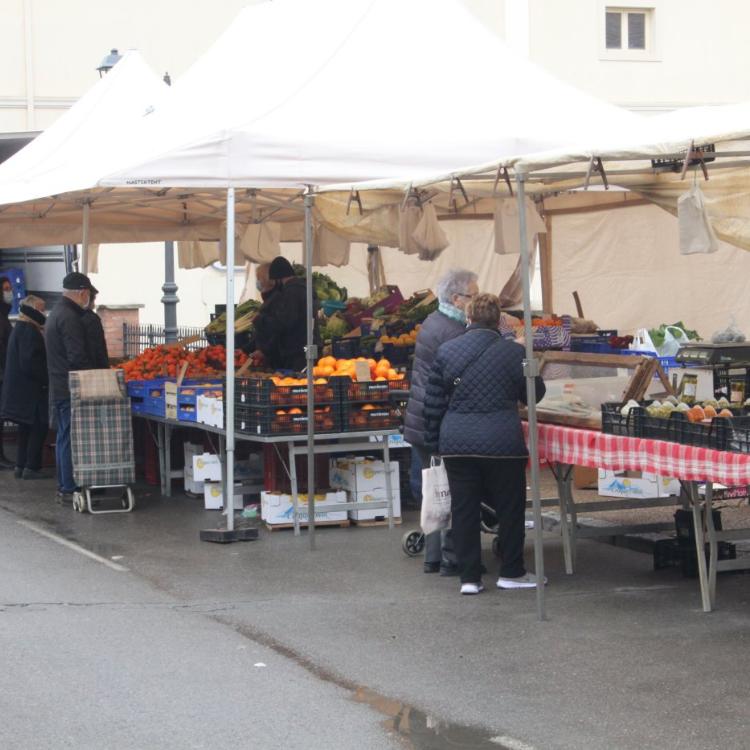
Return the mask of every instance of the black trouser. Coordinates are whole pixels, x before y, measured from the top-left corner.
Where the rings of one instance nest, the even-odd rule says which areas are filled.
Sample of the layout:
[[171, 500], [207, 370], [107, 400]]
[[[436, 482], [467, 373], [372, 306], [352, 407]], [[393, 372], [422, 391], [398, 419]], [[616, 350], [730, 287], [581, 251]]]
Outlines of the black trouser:
[[500, 577], [516, 578], [525, 574], [523, 555], [525, 531], [526, 459], [517, 459], [460, 457], [445, 459], [451, 494], [453, 538], [461, 582], [479, 582], [483, 571], [481, 559], [480, 503], [484, 501], [496, 510], [501, 558]]
[[18, 423], [18, 438], [16, 466], [21, 469], [39, 470], [41, 467], [43, 444], [48, 430], [47, 422], [36, 419], [33, 424]]
[[[451, 529], [445, 529], [425, 535], [424, 562], [430, 564], [440, 564], [445, 568], [449, 568], [455, 565], [455, 555]], [[418, 456], [420, 463], [420, 502], [421, 500], [421, 469], [430, 467], [430, 452], [423, 446], [413, 445], [412, 460]]]

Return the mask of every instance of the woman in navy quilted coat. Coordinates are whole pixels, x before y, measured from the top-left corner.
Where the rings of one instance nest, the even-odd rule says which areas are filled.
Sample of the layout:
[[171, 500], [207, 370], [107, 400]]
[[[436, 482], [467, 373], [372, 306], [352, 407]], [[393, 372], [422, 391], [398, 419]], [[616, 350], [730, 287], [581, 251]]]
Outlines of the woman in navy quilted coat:
[[[526, 386], [523, 370], [524, 348], [516, 342], [503, 339], [498, 330], [501, 311], [499, 299], [492, 294], [480, 294], [466, 308], [469, 325], [465, 334], [440, 346], [429, 377], [425, 399], [424, 414], [426, 423], [425, 444], [431, 452], [442, 456], [447, 471], [452, 501], [452, 526], [462, 594], [475, 594], [483, 590], [480, 533], [480, 503], [484, 501], [496, 509], [502, 562], [497, 587], [506, 589], [535, 588], [537, 579], [524, 568], [523, 552], [525, 531], [526, 466], [528, 455], [518, 409], [518, 401], [526, 403]], [[538, 376], [536, 397], [539, 401], [546, 391], [543, 382]]]

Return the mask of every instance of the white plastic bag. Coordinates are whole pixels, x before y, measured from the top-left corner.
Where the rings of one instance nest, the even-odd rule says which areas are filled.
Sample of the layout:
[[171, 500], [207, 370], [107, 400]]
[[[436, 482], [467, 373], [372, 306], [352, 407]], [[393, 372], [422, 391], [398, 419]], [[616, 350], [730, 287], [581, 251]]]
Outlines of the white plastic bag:
[[430, 467], [422, 469], [422, 494], [421, 517], [420, 525], [424, 534], [429, 534], [435, 531], [449, 528], [451, 512], [451, 499], [447, 473], [442, 460], [432, 457]]
[[429, 203], [424, 206], [422, 216], [412, 234], [412, 238], [420, 249], [419, 256], [421, 260], [434, 260], [449, 244], [446, 234], [440, 226], [436, 211], [433, 204]]
[[718, 251], [718, 243], [709, 218], [703, 194], [697, 183], [687, 192], [678, 197], [677, 208], [679, 235], [679, 246], [681, 254], [712, 253]]
[[658, 354], [663, 357], [675, 357], [682, 345], [689, 343], [689, 339], [683, 330], [676, 326], [668, 326], [665, 331], [665, 336], [664, 343], [658, 349]]

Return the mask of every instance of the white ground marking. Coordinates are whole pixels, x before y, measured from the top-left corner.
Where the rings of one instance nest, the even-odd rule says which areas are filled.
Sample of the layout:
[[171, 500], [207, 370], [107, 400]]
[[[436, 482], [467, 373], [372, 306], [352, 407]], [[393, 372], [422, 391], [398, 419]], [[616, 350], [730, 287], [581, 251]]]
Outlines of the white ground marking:
[[113, 562], [74, 543], [35, 524], [24, 520], [18, 520], [17, 523], [32, 531], [74, 551], [119, 572], [128, 572], [128, 568], [117, 563]]

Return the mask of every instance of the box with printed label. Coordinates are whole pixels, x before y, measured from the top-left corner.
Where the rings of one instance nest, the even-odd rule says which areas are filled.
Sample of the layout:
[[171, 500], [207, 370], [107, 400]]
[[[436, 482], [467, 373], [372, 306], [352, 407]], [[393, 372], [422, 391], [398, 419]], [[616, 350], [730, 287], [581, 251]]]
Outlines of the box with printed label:
[[183, 471], [184, 491], [196, 495], [202, 495], [204, 492], [204, 481], [195, 481], [192, 466], [193, 465], [186, 465]]
[[[224, 508], [224, 501], [221, 482], [210, 482], [206, 481], [204, 487], [204, 507], [208, 510], [217, 510]], [[235, 510], [240, 510], [244, 507], [243, 503], [244, 497], [241, 490], [242, 486], [241, 483], [235, 483], [235, 490], [233, 506]]]
[[[332, 486], [350, 491], [354, 493], [385, 491], [386, 487], [386, 475], [383, 461], [362, 457], [354, 458], [340, 458], [332, 459], [330, 463], [330, 481]], [[390, 461], [391, 487], [395, 496], [399, 489], [399, 466], [397, 461]]]
[[214, 396], [210, 396], [199, 394], [196, 398], [196, 422], [220, 428], [224, 428], [224, 414], [223, 399]]
[[598, 494], [605, 497], [626, 497], [640, 499], [646, 499], [666, 497], [680, 494], [680, 484], [678, 480], [666, 477], [660, 477], [654, 474], [635, 472], [616, 472], [600, 469], [598, 479]]
[[[384, 519], [388, 518], [388, 507], [383, 508], [369, 509], [351, 509], [347, 512], [349, 518], [356, 521]], [[387, 501], [387, 496], [385, 490], [368, 491], [358, 493], [348, 492], [347, 495], [350, 502], [379, 503], [383, 503]], [[393, 490], [393, 518], [401, 518], [401, 506], [400, 491], [397, 483]]]
[[193, 476], [196, 481], [216, 481], [220, 482], [222, 479], [222, 468], [219, 456], [215, 454], [203, 453], [192, 457], [192, 464]]
[[[293, 510], [292, 495], [278, 492], [261, 492], [261, 519], [269, 525], [286, 525], [293, 524]], [[338, 522], [347, 520], [347, 509], [336, 509], [336, 505], [348, 502], [346, 493], [342, 491], [332, 491], [324, 494], [320, 493], [315, 495], [315, 522]], [[307, 495], [301, 493], [298, 497], [298, 509], [300, 523], [307, 524], [309, 517]]]

